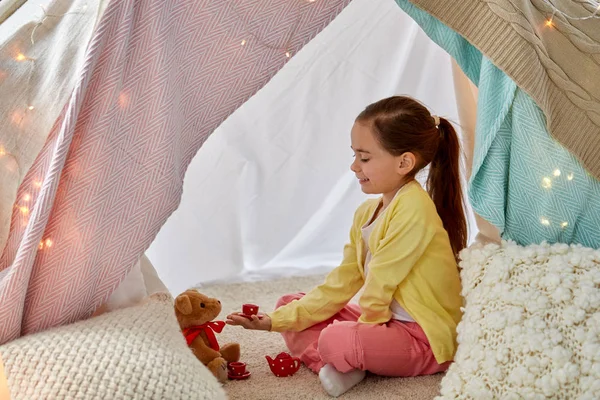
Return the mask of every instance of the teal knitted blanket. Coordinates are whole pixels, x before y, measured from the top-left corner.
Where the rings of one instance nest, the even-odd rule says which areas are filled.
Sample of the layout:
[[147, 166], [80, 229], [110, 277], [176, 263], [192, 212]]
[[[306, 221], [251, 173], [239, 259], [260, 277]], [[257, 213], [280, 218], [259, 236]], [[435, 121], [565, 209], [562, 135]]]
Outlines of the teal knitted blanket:
[[484, 218], [499, 228], [503, 239], [512, 240], [522, 245], [546, 242], [576, 243], [595, 248], [600, 248], [600, 182], [587, 173], [575, 157], [549, 135], [544, 114], [532, 99], [478, 50], [460, 35], [429, 14], [416, 7], [407, 0], [396, 0], [397, 4], [418, 23], [430, 38], [449, 53], [479, 90], [475, 144], [472, 175], [468, 186], [468, 197], [474, 210]]

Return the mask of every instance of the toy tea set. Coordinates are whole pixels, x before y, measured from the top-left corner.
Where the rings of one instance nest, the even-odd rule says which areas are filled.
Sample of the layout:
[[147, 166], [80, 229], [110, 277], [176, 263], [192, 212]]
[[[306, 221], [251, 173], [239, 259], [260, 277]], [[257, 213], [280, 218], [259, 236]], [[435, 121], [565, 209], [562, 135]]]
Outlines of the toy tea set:
[[[240, 347], [238, 343], [230, 343], [220, 346], [214, 333], [220, 333], [226, 324], [222, 321], [213, 321], [221, 313], [221, 305], [220, 301], [202, 294], [195, 290], [188, 290], [175, 298], [175, 314], [188, 344], [198, 359], [202, 361], [219, 381], [224, 383], [227, 379], [236, 380], [248, 379], [252, 374], [247, 369], [246, 363], [240, 361]], [[276, 377], [286, 377], [294, 375], [300, 369], [301, 361], [286, 352], [282, 352], [275, 357], [265, 356], [271, 371]], [[260, 320], [263, 316], [258, 314], [258, 306], [254, 304], [243, 304], [242, 312], [236, 314], [250, 319], [256, 314]]]

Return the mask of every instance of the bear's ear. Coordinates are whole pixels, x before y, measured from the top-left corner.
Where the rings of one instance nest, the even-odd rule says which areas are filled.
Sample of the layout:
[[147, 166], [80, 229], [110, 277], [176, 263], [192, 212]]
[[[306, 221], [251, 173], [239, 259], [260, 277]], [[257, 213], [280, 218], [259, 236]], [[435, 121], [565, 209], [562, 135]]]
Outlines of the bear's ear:
[[177, 297], [175, 306], [179, 312], [183, 314], [183, 315], [187, 315], [191, 314], [192, 310], [192, 305], [190, 299], [188, 295], [181, 295]]

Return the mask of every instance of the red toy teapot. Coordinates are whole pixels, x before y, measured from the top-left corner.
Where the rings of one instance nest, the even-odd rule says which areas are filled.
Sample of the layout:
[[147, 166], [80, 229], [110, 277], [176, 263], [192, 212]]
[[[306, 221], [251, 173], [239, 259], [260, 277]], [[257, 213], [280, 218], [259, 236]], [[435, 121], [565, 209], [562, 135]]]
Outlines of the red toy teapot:
[[285, 377], [290, 376], [294, 374], [299, 370], [301, 363], [300, 359], [296, 357], [292, 357], [287, 353], [283, 352], [279, 354], [274, 359], [269, 356], [265, 356], [269, 364], [271, 371], [278, 377]]

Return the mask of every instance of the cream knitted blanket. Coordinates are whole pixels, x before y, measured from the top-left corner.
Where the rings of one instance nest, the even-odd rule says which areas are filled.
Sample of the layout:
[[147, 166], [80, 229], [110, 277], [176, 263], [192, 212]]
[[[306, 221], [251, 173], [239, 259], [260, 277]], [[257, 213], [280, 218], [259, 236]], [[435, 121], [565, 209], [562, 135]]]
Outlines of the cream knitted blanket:
[[148, 298], [143, 304], [109, 313], [88, 320], [20, 338], [0, 347], [0, 355], [4, 363], [12, 400], [82, 399], [173, 400], [204, 399], [217, 400], [226, 399], [225, 392], [210, 372], [196, 358], [187, 345], [174, 315], [171, 295], [160, 293]]
[[[434, 16], [467, 39], [532, 97], [547, 117], [547, 128], [551, 135], [575, 155], [587, 170], [600, 180], [600, 87], [600, 17], [581, 20], [566, 17], [583, 17], [592, 15], [598, 5], [592, 1], [550, 0], [410, 0], [413, 4]], [[551, 3], [560, 11], [556, 13]]]

